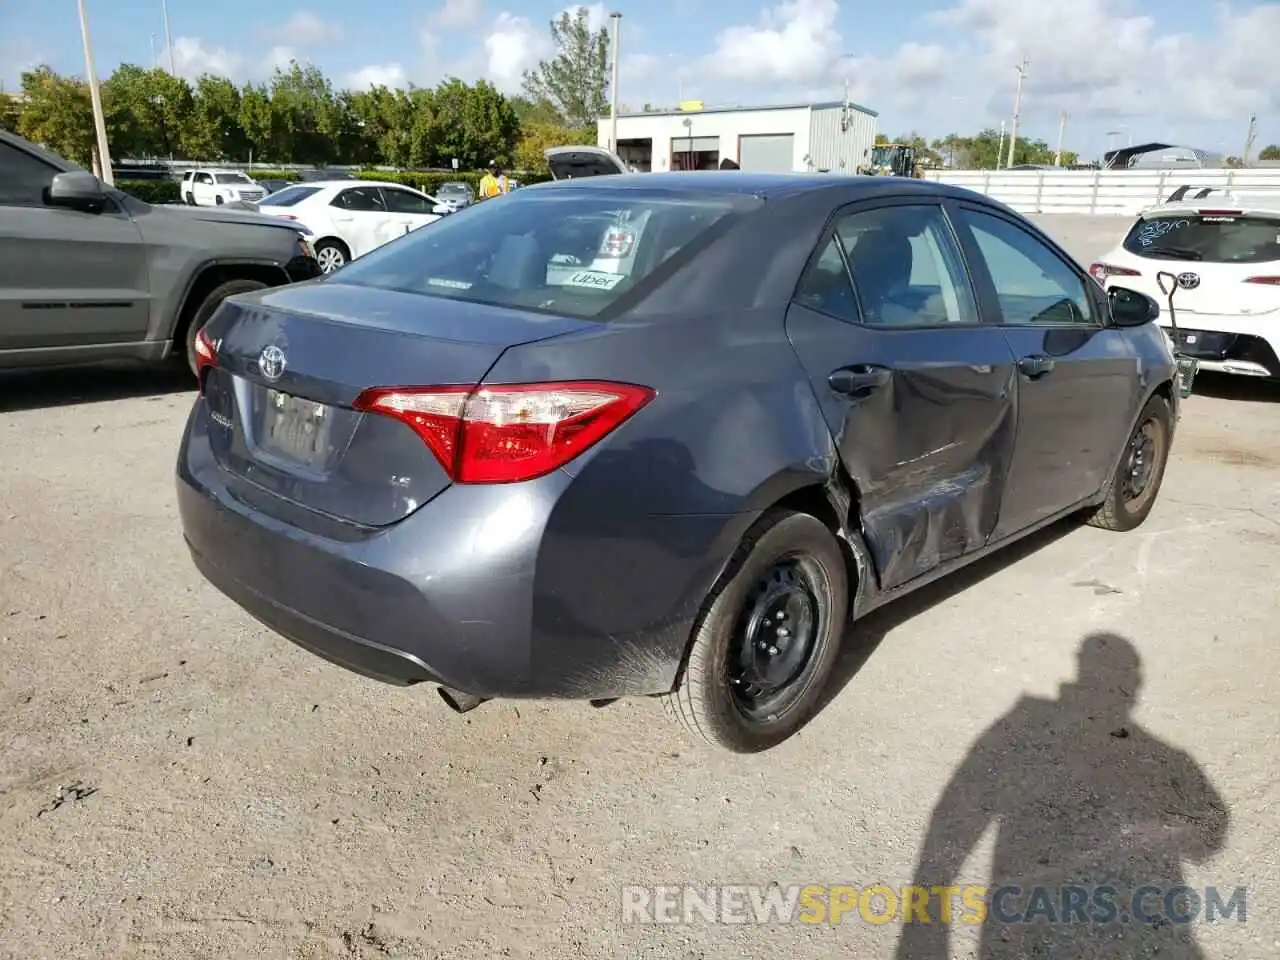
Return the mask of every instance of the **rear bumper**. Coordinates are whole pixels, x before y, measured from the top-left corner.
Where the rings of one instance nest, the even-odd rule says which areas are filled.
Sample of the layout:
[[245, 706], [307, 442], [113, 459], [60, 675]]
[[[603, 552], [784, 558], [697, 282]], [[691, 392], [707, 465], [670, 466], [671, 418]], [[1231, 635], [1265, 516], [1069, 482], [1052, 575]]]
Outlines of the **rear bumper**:
[[476, 696], [592, 698], [662, 693], [672, 689], [701, 601], [752, 517], [650, 517], [630, 515], [614, 500], [603, 507], [588, 478], [558, 472], [523, 485], [449, 488], [400, 523], [335, 539], [302, 530], [235, 498], [209, 448], [203, 400], [197, 400], [184, 435], [177, 470], [178, 505], [185, 538], [197, 569], [216, 588], [269, 628], [318, 656], [376, 680], [396, 684], [437, 682]]
[[[1280, 316], [1270, 314], [1263, 317], [1200, 315], [1189, 314], [1178, 323], [1177, 345], [1180, 352], [1199, 360], [1199, 370], [1254, 377], [1280, 379]], [[1173, 336], [1167, 324], [1162, 325]]]

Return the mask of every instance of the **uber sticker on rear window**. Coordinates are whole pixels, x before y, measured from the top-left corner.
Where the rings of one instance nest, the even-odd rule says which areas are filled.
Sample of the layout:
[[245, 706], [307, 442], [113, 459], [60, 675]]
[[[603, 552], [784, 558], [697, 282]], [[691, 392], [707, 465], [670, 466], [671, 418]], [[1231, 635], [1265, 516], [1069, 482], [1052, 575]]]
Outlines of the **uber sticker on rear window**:
[[611, 290], [615, 287], [624, 279], [624, 275], [588, 270], [574, 273], [564, 282], [564, 286], [606, 290]]

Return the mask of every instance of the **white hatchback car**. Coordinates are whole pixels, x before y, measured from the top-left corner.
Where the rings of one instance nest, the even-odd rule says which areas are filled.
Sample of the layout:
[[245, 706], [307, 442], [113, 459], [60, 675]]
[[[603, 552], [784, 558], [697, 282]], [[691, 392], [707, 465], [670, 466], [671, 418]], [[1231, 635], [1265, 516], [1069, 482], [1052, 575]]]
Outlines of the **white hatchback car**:
[[180, 184], [180, 198], [186, 205], [211, 206], [240, 202], [257, 202], [266, 195], [267, 189], [240, 171], [206, 168], [185, 171]]
[[1247, 197], [1220, 193], [1173, 201], [1142, 211], [1121, 244], [1090, 267], [1090, 272], [1105, 288], [1113, 284], [1144, 292], [1162, 305], [1160, 324], [1170, 331], [1165, 297], [1157, 276], [1164, 271], [1176, 277], [1173, 300], [1178, 330], [1178, 351], [1197, 359], [1201, 370], [1280, 380], [1280, 196]]
[[434, 212], [441, 203], [432, 196], [398, 184], [373, 181], [341, 180], [299, 183], [284, 188], [263, 198], [257, 206], [260, 213], [300, 222], [313, 233], [317, 260], [325, 273], [330, 273], [351, 261], [413, 230], [439, 220], [441, 215]]

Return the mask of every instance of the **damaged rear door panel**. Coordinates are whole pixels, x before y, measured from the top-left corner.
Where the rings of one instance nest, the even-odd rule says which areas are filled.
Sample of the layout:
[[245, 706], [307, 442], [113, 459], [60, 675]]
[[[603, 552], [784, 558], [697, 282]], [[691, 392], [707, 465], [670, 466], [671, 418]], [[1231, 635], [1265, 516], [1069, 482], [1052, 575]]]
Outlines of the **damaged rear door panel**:
[[[958, 247], [939, 206], [885, 204], [847, 207], [821, 240], [788, 312], [787, 333], [810, 379], [846, 469], [857, 485], [864, 536], [884, 590], [891, 590], [942, 564], [984, 547], [996, 527], [1004, 483], [1013, 455], [1016, 380], [1013, 354], [997, 326], [982, 324]], [[850, 275], [860, 279], [858, 295], [853, 292]], [[907, 268], [893, 281], [904, 260]]]

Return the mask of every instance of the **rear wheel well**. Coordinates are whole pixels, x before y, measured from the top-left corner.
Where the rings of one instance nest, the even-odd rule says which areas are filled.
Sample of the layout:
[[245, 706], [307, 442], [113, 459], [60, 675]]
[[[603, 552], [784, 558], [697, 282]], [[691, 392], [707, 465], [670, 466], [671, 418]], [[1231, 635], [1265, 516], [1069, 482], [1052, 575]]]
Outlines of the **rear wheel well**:
[[254, 280], [270, 286], [278, 286], [288, 281], [288, 277], [282, 268], [259, 264], [216, 264], [204, 268], [192, 283], [181, 308], [178, 321], [174, 328], [172, 337], [173, 349], [184, 340], [188, 328], [200, 306], [215, 288], [231, 280]]
[[[827, 484], [812, 484], [793, 491], [780, 499], [773, 507], [809, 514], [822, 522], [837, 540], [844, 558], [851, 598], [856, 591], [859, 567], [846, 534], [855, 535], [860, 526], [860, 507], [856, 487], [841, 469], [839, 474]], [[847, 506], [837, 506], [829, 489], [834, 484], [838, 485], [836, 499], [847, 498]]]
[[325, 236], [315, 241], [313, 246], [317, 248], [324, 244], [334, 245], [341, 248], [347, 260], [351, 259], [350, 247], [342, 240], [335, 236]]
[[1152, 396], [1159, 396], [1172, 406], [1173, 400], [1173, 391], [1174, 389], [1172, 381], [1167, 380], [1158, 385], [1153, 392]]

